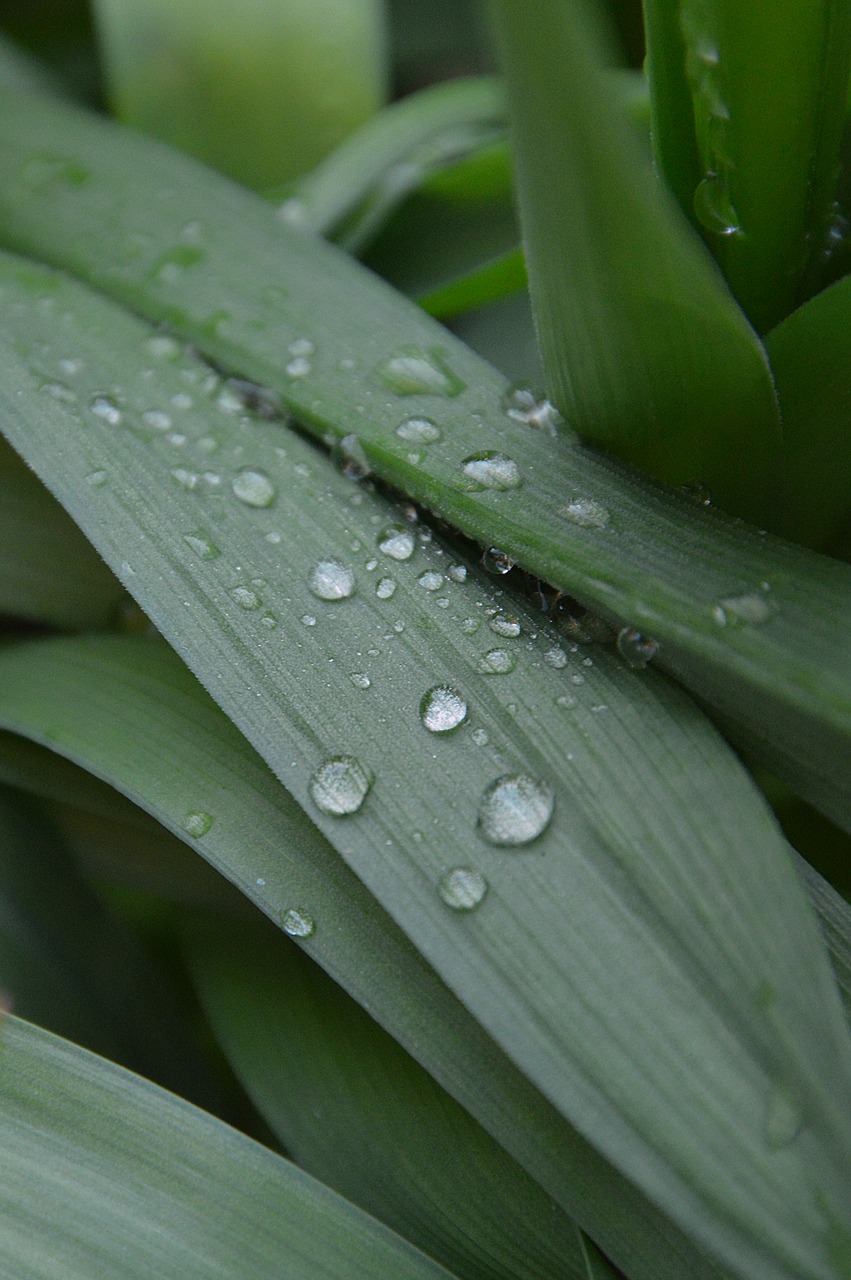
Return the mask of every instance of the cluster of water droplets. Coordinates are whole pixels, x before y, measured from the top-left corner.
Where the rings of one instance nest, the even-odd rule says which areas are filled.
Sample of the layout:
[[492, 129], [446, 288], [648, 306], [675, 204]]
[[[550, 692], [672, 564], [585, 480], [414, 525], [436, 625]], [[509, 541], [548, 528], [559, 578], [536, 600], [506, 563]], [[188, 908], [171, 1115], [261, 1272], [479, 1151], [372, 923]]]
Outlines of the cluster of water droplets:
[[704, 5], [684, 6], [681, 18], [686, 48], [686, 72], [694, 104], [696, 136], [704, 167], [704, 175], [695, 189], [693, 203], [695, 215], [706, 231], [716, 236], [730, 237], [741, 233], [740, 220], [731, 198], [730, 185], [732, 170], [727, 139], [730, 114], [724, 98], [720, 49], [716, 33], [711, 26], [712, 18], [711, 9]]

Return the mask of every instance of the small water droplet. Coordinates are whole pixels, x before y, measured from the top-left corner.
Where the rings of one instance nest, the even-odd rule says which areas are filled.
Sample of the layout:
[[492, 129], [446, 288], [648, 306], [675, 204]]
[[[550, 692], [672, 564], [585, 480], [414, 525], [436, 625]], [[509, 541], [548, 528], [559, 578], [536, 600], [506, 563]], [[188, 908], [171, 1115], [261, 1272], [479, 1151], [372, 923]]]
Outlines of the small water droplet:
[[344, 816], [356, 813], [361, 807], [373, 781], [372, 776], [355, 757], [344, 755], [329, 759], [318, 768], [310, 780], [309, 789], [312, 800], [321, 811], [332, 816]]
[[212, 560], [219, 556], [221, 550], [201, 531], [193, 531], [183, 535], [183, 539], [194, 553], [204, 560]]
[[468, 482], [466, 488], [469, 493], [485, 489], [503, 491], [515, 489], [522, 484], [522, 477], [517, 463], [505, 454], [495, 451], [483, 451], [469, 456], [462, 461], [462, 471]]
[[144, 423], [148, 426], [156, 430], [165, 432], [171, 429], [172, 423], [171, 417], [163, 411], [152, 409], [144, 411], [141, 416]]
[[450, 564], [447, 570], [447, 575], [453, 582], [460, 583], [465, 581], [467, 577], [467, 569], [465, 565], [461, 564]]
[[432, 347], [428, 351], [412, 346], [400, 348], [399, 352], [378, 366], [377, 372], [385, 384], [399, 396], [426, 394], [454, 397], [461, 393], [466, 385], [454, 372], [444, 358], [441, 347]]
[[86, 480], [89, 485], [94, 488], [102, 487], [107, 482], [107, 472], [104, 470], [97, 470], [87, 473]]
[[169, 403], [176, 409], [182, 412], [187, 411], [193, 407], [194, 401], [192, 396], [187, 392], [178, 392], [171, 396]]
[[420, 703], [420, 718], [425, 728], [434, 733], [443, 733], [451, 731], [463, 723], [467, 715], [467, 704], [462, 695], [454, 688], [444, 685], [432, 688], [423, 697]]
[[316, 564], [309, 575], [307, 585], [312, 594], [325, 601], [338, 601], [351, 597], [355, 590], [355, 575], [353, 569], [334, 557], [325, 557]]
[[396, 590], [396, 584], [393, 579], [387, 577], [383, 577], [376, 583], [375, 594], [380, 599], [390, 599], [394, 594]]
[[102, 394], [97, 394], [91, 400], [90, 409], [94, 416], [111, 426], [118, 426], [122, 421], [122, 412], [112, 397]]
[[490, 547], [484, 551], [481, 561], [483, 568], [489, 573], [495, 576], [501, 576], [507, 574], [514, 568], [515, 562], [506, 552], [496, 547]]
[[200, 838], [207, 834], [213, 823], [213, 817], [208, 812], [202, 811], [194, 811], [187, 814], [183, 821], [183, 830], [193, 838]]
[[289, 908], [281, 914], [281, 925], [284, 932], [291, 937], [298, 938], [309, 938], [316, 932], [316, 923], [312, 916], [300, 908]]
[[447, 872], [440, 878], [438, 886], [439, 895], [445, 904], [454, 910], [468, 912], [475, 910], [483, 901], [488, 891], [488, 882], [481, 872], [473, 868], [465, 867], [457, 867]]
[[230, 596], [239, 607], [247, 611], [253, 611], [259, 608], [262, 602], [256, 593], [252, 590], [243, 586], [236, 586], [229, 590]]
[[738, 235], [741, 231], [738, 215], [732, 203], [727, 181], [721, 174], [711, 171], [698, 184], [695, 190], [693, 203], [695, 215], [706, 230], [718, 236], [727, 237]]
[[287, 348], [289, 354], [293, 356], [309, 356], [314, 354], [316, 350], [315, 344], [308, 337], [301, 337], [292, 341]]
[[316, 616], [309, 614], [305, 614], [301, 616], [301, 621], [305, 626], [312, 627], [316, 625], [317, 621]]
[[285, 367], [286, 374], [291, 378], [301, 378], [307, 376], [312, 370], [312, 365], [309, 359], [305, 356], [294, 356], [288, 362]]
[[360, 672], [351, 672], [349, 678], [353, 685], [358, 688], [367, 689], [371, 686], [371, 680], [368, 674]]
[[506, 674], [512, 672], [516, 665], [516, 658], [508, 650], [496, 648], [489, 651], [480, 659], [478, 670], [484, 674]]
[[406, 561], [410, 559], [414, 552], [416, 545], [415, 535], [410, 529], [399, 525], [392, 525], [379, 534], [377, 544], [380, 551], [398, 561]]
[[567, 709], [571, 709], [577, 707], [577, 700], [575, 696], [566, 692], [556, 697], [555, 702], [557, 706]]
[[155, 334], [147, 339], [146, 345], [150, 353], [156, 357], [167, 359], [174, 359], [180, 354], [180, 344], [172, 337], [165, 334]]
[[355, 434], [349, 434], [335, 441], [331, 449], [331, 460], [337, 468], [347, 478], [357, 482], [371, 475], [371, 468], [360, 440]]
[[471, 735], [472, 740], [477, 746], [482, 747], [487, 746], [489, 741], [489, 737], [486, 731], [482, 728], [476, 728], [472, 730]]
[[657, 653], [659, 648], [659, 643], [633, 627], [624, 627], [617, 633], [616, 646], [618, 651], [629, 667], [637, 670], [646, 667]]
[[263, 470], [247, 467], [241, 470], [234, 479], [232, 485], [233, 492], [238, 499], [246, 505], [257, 508], [266, 508], [272, 505], [276, 496], [275, 487], [267, 474]]
[[462, 632], [466, 635], [472, 635], [477, 633], [481, 626], [481, 622], [479, 618], [470, 617], [462, 620], [461, 627]]
[[567, 655], [561, 647], [555, 646], [546, 651], [543, 656], [543, 659], [546, 664], [554, 669], [563, 669], [567, 664], [568, 659]]
[[82, 370], [83, 366], [83, 361], [79, 358], [63, 358], [58, 361], [61, 372], [67, 376], [74, 376]]
[[424, 571], [417, 579], [418, 584], [424, 589], [429, 592], [433, 592], [442, 588], [445, 580], [442, 574], [434, 571]]
[[428, 418], [418, 417], [411, 417], [403, 421], [396, 429], [396, 435], [407, 442], [416, 444], [427, 445], [438, 441], [442, 434], [440, 428]]
[[551, 821], [555, 802], [554, 791], [545, 781], [524, 774], [504, 775], [492, 783], [485, 791], [479, 806], [478, 827], [485, 840], [497, 846], [518, 846], [528, 844], [542, 834]]
[[72, 404], [77, 402], [77, 393], [70, 388], [59, 382], [48, 382], [43, 384], [41, 389], [53, 399], [61, 403]]
[[772, 615], [771, 605], [762, 594], [750, 593], [744, 595], [722, 599], [713, 609], [713, 617], [718, 625], [749, 623], [756, 625], [763, 623]]
[[513, 638], [521, 635], [521, 626], [518, 620], [511, 615], [503, 614], [498, 614], [490, 619], [489, 624], [490, 629], [502, 637], [507, 638]]
[[196, 472], [183, 468], [174, 468], [169, 472], [172, 476], [182, 487], [188, 491], [194, 491], [198, 486], [200, 478]]
[[573, 523], [584, 528], [605, 528], [609, 525], [610, 516], [608, 510], [601, 504], [593, 499], [584, 497], [575, 497], [563, 508], [558, 513]]
[[270, 630], [276, 629], [278, 625], [278, 618], [274, 613], [266, 611], [261, 617], [260, 621], [263, 626]]
[[799, 1135], [803, 1127], [803, 1117], [800, 1108], [786, 1090], [778, 1086], [772, 1090], [767, 1103], [764, 1126], [764, 1134], [767, 1146], [772, 1150], [780, 1150], [792, 1144]]
[[558, 435], [559, 429], [564, 423], [564, 418], [548, 399], [535, 393], [529, 385], [518, 384], [509, 388], [504, 394], [502, 402], [505, 412], [511, 420], [545, 432], [554, 437]]

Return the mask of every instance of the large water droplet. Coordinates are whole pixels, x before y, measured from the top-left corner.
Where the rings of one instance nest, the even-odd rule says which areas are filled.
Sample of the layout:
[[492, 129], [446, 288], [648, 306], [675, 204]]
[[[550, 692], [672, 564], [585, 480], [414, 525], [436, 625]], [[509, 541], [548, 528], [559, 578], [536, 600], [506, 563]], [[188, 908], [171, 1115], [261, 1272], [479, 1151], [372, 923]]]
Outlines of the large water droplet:
[[355, 757], [344, 755], [331, 758], [320, 766], [310, 780], [309, 789], [312, 800], [321, 811], [332, 816], [346, 816], [356, 813], [361, 807], [373, 781], [372, 776]]
[[275, 488], [269, 477], [263, 470], [247, 467], [241, 470], [233, 480], [232, 487], [235, 496], [246, 505], [257, 508], [266, 508], [272, 505], [276, 496]]
[[463, 723], [467, 715], [467, 705], [465, 699], [456, 689], [446, 685], [433, 687], [423, 697], [420, 704], [420, 717], [425, 728], [434, 733], [443, 733], [453, 730]]
[[505, 454], [495, 451], [485, 451], [467, 456], [462, 463], [462, 471], [468, 482], [467, 491], [473, 492], [485, 489], [504, 491], [514, 489], [521, 485], [522, 477], [517, 463]]
[[201, 531], [193, 531], [183, 535], [183, 539], [194, 553], [204, 560], [212, 560], [219, 556], [221, 550]]
[[432, 592], [439, 590], [444, 586], [445, 579], [442, 574], [434, 571], [428, 570], [419, 575], [417, 581], [420, 586], [427, 591]]
[[715, 172], [711, 172], [696, 186], [693, 203], [695, 214], [704, 228], [716, 235], [727, 237], [740, 233], [741, 229], [737, 213], [732, 203], [726, 178]]
[[479, 806], [478, 825], [481, 834], [489, 843], [500, 846], [518, 846], [527, 844], [539, 837], [549, 824], [553, 814], [555, 799], [552, 788], [545, 782], [525, 774], [503, 776], [491, 784], [485, 791]]
[[371, 468], [360, 440], [355, 434], [349, 434], [335, 441], [331, 449], [331, 455], [332, 461], [339, 471], [349, 479], [356, 481], [366, 478], [371, 474]]
[[380, 599], [391, 599], [397, 589], [394, 580], [388, 577], [383, 577], [376, 583], [375, 594]]
[[506, 650], [497, 648], [491, 650], [484, 655], [480, 661], [478, 669], [482, 674], [504, 674], [512, 672], [516, 665], [516, 660], [513, 654]]
[[519, 621], [511, 615], [503, 614], [498, 614], [490, 619], [489, 626], [492, 631], [504, 638], [513, 638], [518, 637], [521, 633], [521, 625]]
[[713, 610], [714, 620], [720, 625], [748, 623], [757, 625], [765, 622], [771, 616], [772, 608], [763, 594], [751, 593], [740, 596], [722, 599]]
[[457, 911], [466, 912], [472, 911], [482, 903], [488, 891], [488, 882], [479, 870], [467, 867], [457, 867], [445, 873], [439, 880], [438, 889], [441, 898], [446, 905]]
[[249, 611], [253, 611], [258, 609], [262, 603], [257, 593], [250, 589], [240, 585], [231, 589], [229, 593], [231, 597], [238, 606], [244, 610]]
[[646, 667], [657, 653], [659, 648], [659, 643], [633, 627], [624, 627], [619, 631], [616, 641], [616, 648], [629, 667], [637, 670]]
[[454, 397], [464, 390], [466, 384], [458, 377], [447, 363], [440, 348], [432, 347], [427, 351], [413, 346], [405, 347], [378, 367], [378, 373], [386, 385], [398, 395], [431, 394]]
[[571, 499], [565, 507], [560, 509], [559, 514], [578, 526], [586, 528], [605, 528], [609, 525], [610, 516], [608, 510], [601, 504], [593, 499], [585, 497], [576, 497]]
[[384, 554], [398, 561], [407, 561], [413, 555], [416, 545], [415, 535], [408, 527], [397, 525], [393, 525], [385, 529], [378, 537], [378, 548]]
[[97, 394], [92, 399], [90, 406], [92, 414], [112, 427], [118, 425], [122, 422], [122, 412], [113, 398], [104, 394]]
[[489, 547], [483, 553], [481, 562], [484, 569], [493, 576], [500, 576], [507, 574], [514, 568], [515, 562], [506, 552], [496, 547]]
[[442, 434], [440, 428], [428, 418], [418, 417], [412, 417], [403, 421], [396, 429], [396, 435], [408, 443], [427, 445], [438, 441]]
[[559, 670], [564, 668], [567, 664], [568, 659], [564, 649], [558, 646], [554, 646], [543, 653], [543, 659], [546, 664], [554, 669]]
[[518, 384], [509, 388], [504, 394], [502, 403], [507, 416], [514, 421], [544, 431], [554, 437], [558, 434], [558, 429], [565, 423], [562, 415], [548, 399], [535, 393], [529, 385]]
[[186, 833], [195, 839], [203, 837], [210, 829], [213, 823], [213, 817], [208, 812], [202, 811], [194, 811], [187, 814], [183, 821], [183, 828]]
[[319, 561], [312, 570], [308, 578], [308, 588], [317, 598], [327, 601], [337, 601], [351, 597], [355, 590], [355, 577], [353, 569], [334, 557], [326, 557]]
[[785, 1089], [779, 1086], [772, 1090], [767, 1103], [764, 1127], [764, 1134], [767, 1146], [772, 1150], [779, 1150], [790, 1145], [799, 1135], [803, 1127], [803, 1116], [799, 1106]]
[[281, 924], [283, 931], [291, 937], [300, 938], [309, 938], [316, 932], [316, 925], [313, 917], [300, 908], [290, 908], [282, 913]]

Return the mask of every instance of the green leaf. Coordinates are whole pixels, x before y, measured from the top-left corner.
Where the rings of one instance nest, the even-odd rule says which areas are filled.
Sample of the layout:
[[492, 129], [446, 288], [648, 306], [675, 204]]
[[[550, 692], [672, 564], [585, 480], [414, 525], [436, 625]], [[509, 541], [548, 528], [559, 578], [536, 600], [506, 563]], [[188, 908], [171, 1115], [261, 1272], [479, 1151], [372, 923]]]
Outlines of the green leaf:
[[262, 0], [242, 0], [237, 10], [225, 0], [204, 0], [176, 5], [158, 0], [96, 0], [94, 7], [113, 107], [125, 122], [176, 145], [259, 190], [289, 180], [311, 168], [382, 104], [386, 80], [384, 15], [381, 0], [290, 0], [286, 6], [271, 6]]
[[587, 3], [565, 5], [558, 0], [537, 0], [532, 12], [508, 0], [494, 4], [509, 93], [519, 198], [532, 299], [550, 396], [582, 435], [666, 481], [682, 483], [699, 477], [731, 511], [760, 520], [770, 508], [771, 488], [780, 435], [777, 408], [765, 354], [705, 250], [694, 238], [637, 145], [620, 105], [607, 98]]
[[189, 929], [186, 948], [197, 988], [215, 1032], [235, 1073], [278, 1139], [298, 1165], [404, 1236], [465, 1280], [580, 1279], [586, 1275], [578, 1230], [564, 1213], [407, 1054], [303, 954], [270, 928], [236, 929], [217, 919]]
[[[0, 713], [3, 723], [38, 742], [46, 742], [129, 795], [234, 882], [277, 924], [288, 910], [309, 906], [320, 926], [305, 944], [314, 958], [405, 1047], [559, 1202], [589, 1228], [638, 1280], [678, 1279], [684, 1273], [699, 1280], [716, 1280], [720, 1273], [581, 1138], [496, 1048], [428, 966], [169, 648], [137, 637], [100, 636], [46, 640], [0, 651]], [[216, 804], [214, 820], [203, 837], [190, 835], [201, 827], [199, 803]]]
[[208, 1115], [118, 1067], [14, 1018], [3, 1023], [0, 1086], [0, 1215], [5, 1269], [18, 1280], [147, 1280], [152, 1276], [189, 1280], [202, 1277], [331, 1280], [436, 1280], [450, 1273], [286, 1161]]
[[[60, 262], [152, 318], [167, 320], [220, 364], [273, 387], [307, 428], [330, 441], [357, 435], [371, 464], [382, 477], [487, 546], [498, 546], [526, 569], [613, 618], [644, 630], [662, 644], [659, 659], [766, 741], [782, 735], [792, 764], [791, 785], [800, 784], [799, 762], [835, 792], [851, 824], [847, 779], [851, 728], [851, 653], [846, 642], [851, 570], [773, 541], [627, 474], [562, 436], [559, 442], [507, 417], [501, 403], [506, 382], [441, 328], [330, 246], [288, 231], [264, 203], [183, 158], [84, 113], [59, 112], [34, 97], [23, 109], [10, 97], [0, 116], [0, 159], [11, 179], [0, 195], [0, 240]], [[519, 489], [472, 492], [461, 462], [483, 448], [522, 460]], [[438, 420], [443, 440], [416, 452], [395, 433], [404, 418], [422, 415]], [[401, 393], [393, 361], [408, 360], [413, 348], [422, 382], [419, 394]], [[188, 263], [183, 235], [200, 220], [204, 244], [194, 266]], [[45, 294], [57, 286], [38, 272], [30, 287]]]
[[[745, 1273], [770, 1255], [768, 1276], [822, 1277], [828, 1225], [850, 1212], [840, 1199], [851, 1137], [841, 1091], [851, 1075], [851, 1045], [818, 930], [782, 838], [744, 770], [687, 699], [652, 672], [637, 673], [606, 652], [586, 660], [565, 650], [563, 634], [460, 560], [454, 578], [446, 547], [392, 523], [393, 507], [333, 471], [324, 455], [280, 423], [238, 412], [233, 393], [172, 342], [71, 282], [62, 286], [62, 312], [86, 361], [76, 383], [77, 407], [38, 392], [58, 344], [50, 322], [39, 345], [32, 342], [30, 297], [13, 292], [11, 268], [5, 294], [9, 324], [27, 354], [3, 358], [4, 428], [132, 588], [138, 601], [429, 962], [532, 1081], [615, 1164], [707, 1248]], [[460, 865], [479, 871], [492, 886], [478, 910], [459, 915], [440, 896], [445, 877]], [[179, 417], [179, 432], [144, 417], [167, 407]], [[431, 711], [430, 692], [449, 688], [442, 711]], [[108, 482], [93, 490], [86, 477], [103, 467]], [[801, 1115], [801, 1132], [775, 1116]], [[422, 377], [416, 361], [396, 373]], [[459, 732], [429, 733], [449, 720]]]

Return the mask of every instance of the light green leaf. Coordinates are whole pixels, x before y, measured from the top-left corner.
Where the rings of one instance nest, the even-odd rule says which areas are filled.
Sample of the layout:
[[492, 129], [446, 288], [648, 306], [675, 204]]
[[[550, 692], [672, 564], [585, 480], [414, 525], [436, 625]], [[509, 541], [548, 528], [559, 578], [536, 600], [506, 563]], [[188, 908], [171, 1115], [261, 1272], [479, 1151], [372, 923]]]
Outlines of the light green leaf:
[[[746, 773], [692, 705], [669, 684], [604, 652], [587, 661], [558, 644], [565, 636], [461, 562], [454, 578], [446, 548], [392, 522], [392, 507], [333, 472], [324, 456], [281, 424], [239, 413], [233, 392], [167, 340], [103, 301], [46, 273], [87, 363], [76, 381], [77, 407], [40, 393], [40, 364], [57, 354], [56, 332], [3, 357], [4, 428], [129, 584], [137, 599], [413, 942], [524, 1072], [597, 1147], [702, 1244], [745, 1274], [828, 1279], [828, 1233], [851, 1212], [841, 1199], [851, 1137], [842, 1093], [851, 1074], [851, 1045], [818, 930], [782, 838]], [[460, 848], [491, 886], [479, 910], [458, 914], [441, 897], [442, 878], [456, 868]], [[18, 308], [9, 270], [5, 298], [11, 333], [29, 334], [33, 310], [24, 291]], [[167, 408], [179, 417], [179, 431], [145, 418]], [[99, 465], [108, 479], [93, 491], [86, 478]], [[776, 1110], [802, 1119], [781, 1129]]]
[[180, 1099], [107, 1062], [14, 1018], [3, 1023], [0, 1068], [0, 1224], [3, 1238], [2, 1268], [14, 1280], [170, 1280], [208, 1280], [211, 1275], [233, 1280], [425, 1280], [450, 1274], [398, 1237], [275, 1154]]
[[620, 106], [607, 96], [588, 2], [566, 5], [557, 0], [537, 0], [530, 8], [500, 0], [493, 7], [502, 46], [511, 113], [518, 192], [533, 306], [550, 396], [584, 437], [666, 481], [680, 483], [697, 478], [708, 484], [723, 506], [756, 520], [769, 511], [775, 462], [780, 443], [779, 419], [768, 365], [763, 350], [706, 251], [695, 238], [639, 148]]
[[[182, 157], [88, 115], [56, 111], [38, 98], [21, 108], [9, 97], [0, 117], [0, 160], [11, 177], [0, 195], [0, 240], [61, 263], [155, 319], [166, 319], [220, 364], [273, 387], [308, 429], [329, 440], [357, 435], [372, 466], [387, 480], [482, 543], [500, 547], [530, 572], [661, 642], [660, 660], [766, 741], [782, 735], [798, 782], [798, 762], [828, 785], [851, 822], [847, 777], [851, 735], [851, 652], [847, 644], [850, 568], [797, 551], [639, 480], [573, 443], [565, 431], [558, 442], [507, 417], [501, 403], [506, 382], [432, 321], [330, 246], [287, 230], [264, 203]], [[517, 460], [521, 486], [508, 492], [472, 489], [461, 463], [484, 448]], [[443, 440], [419, 451], [396, 434], [401, 421], [410, 416], [438, 419]], [[415, 395], [400, 375], [414, 350], [420, 389]], [[203, 246], [186, 246], [185, 230], [201, 222]], [[41, 275], [31, 286], [46, 293], [56, 287]]]
[[465, 1280], [583, 1280], [586, 1275], [579, 1232], [568, 1217], [407, 1054], [305, 956], [270, 928], [236, 929], [217, 919], [189, 929], [186, 949], [197, 988], [215, 1032], [236, 1075], [283, 1146], [298, 1165], [403, 1235]]

